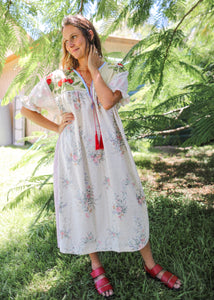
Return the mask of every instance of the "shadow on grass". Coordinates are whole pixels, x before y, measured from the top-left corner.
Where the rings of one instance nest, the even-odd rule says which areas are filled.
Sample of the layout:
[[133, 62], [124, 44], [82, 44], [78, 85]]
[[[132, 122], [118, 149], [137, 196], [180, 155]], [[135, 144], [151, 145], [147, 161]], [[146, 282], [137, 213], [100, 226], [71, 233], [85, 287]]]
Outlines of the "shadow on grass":
[[[213, 210], [195, 202], [188, 202], [178, 198], [173, 201], [166, 197], [150, 195], [148, 205], [150, 220], [151, 242], [154, 256], [159, 263], [180, 277], [183, 283], [182, 291], [176, 292], [166, 289], [163, 285], [147, 277], [142, 266], [142, 261], [139, 253], [122, 253], [104, 252], [100, 254], [101, 259], [109, 277], [115, 289], [115, 299], [144, 299], [148, 300], [155, 299], [167, 300], [172, 299], [212, 299], [214, 295], [212, 288], [212, 271], [214, 267], [212, 251], [214, 247], [213, 236], [213, 229], [214, 219]], [[48, 217], [40, 221], [28, 232], [24, 232], [18, 237], [13, 236], [10, 241], [4, 244], [0, 251], [1, 268], [0, 279], [1, 284], [0, 299], [70, 299], [74, 300], [87, 299], [102, 299], [96, 292], [89, 274], [91, 270], [88, 256], [63, 255], [57, 250], [55, 232], [54, 215], [50, 213]]]
[[[152, 168], [156, 172], [162, 172], [166, 174], [168, 176], [162, 176], [161, 179], [163, 181], [168, 181], [170, 177], [175, 178], [184, 178], [188, 173], [194, 174], [196, 178], [197, 176], [198, 182], [199, 182], [203, 183], [201, 184], [212, 184], [214, 180], [214, 153], [213, 156], [209, 157], [206, 162], [194, 161], [176, 162], [172, 165], [168, 163], [164, 162], [158, 162], [154, 164]], [[195, 181], [193, 177], [191, 181]], [[190, 179], [188, 176], [188, 180], [191, 180], [191, 176]]]
[[210, 156], [199, 153], [191, 157], [183, 157], [182, 155], [183, 151], [180, 155], [164, 156], [160, 151], [161, 156], [150, 160], [140, 157], [135, 159], [136, 164], [142, 171], [142, 180], [148, 182], [147, 173], [147, 169], [152, 179], [150, 184], [153, 190], [160, 191], [166, 196], [173, 195], [175, 196], [186, 195], [193, 200], [202, 201], [207, 203], [211, 206], [213, 206], [214, 199], [213, 195], [214, 191], [213, 181], [214, 183], [214, 152]]

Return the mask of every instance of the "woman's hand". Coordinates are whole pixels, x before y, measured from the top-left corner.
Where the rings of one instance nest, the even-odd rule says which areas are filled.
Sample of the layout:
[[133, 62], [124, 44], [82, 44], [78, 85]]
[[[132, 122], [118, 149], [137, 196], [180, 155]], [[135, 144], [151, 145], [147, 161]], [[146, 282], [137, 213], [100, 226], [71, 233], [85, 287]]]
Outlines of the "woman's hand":
[[90, 45], [90, 47], [88, 57], [88, 68], [92, 76], [93, 76], [94, 71], [99, 70], [97, 69], [101, 66], [102, 62], [101, 58], [100, 58], [97, 50], [95, 46], [94, 45]]
[[114, 92], [109, 88], [103, 79], [99, 71], [99, 67], [102, 65], [102, 61], [95, 46], [91, 45], [89, 50], [88, 59], [88, 68], [91, 74], [97, 96], [103, 107], [103, 108], [107, 110], [112, 108], [115, 104], [119, 102], [119, 101], [122, 97], [122, 95], [121, 91], [117, 90]]
[[67, 125], [71, 124], [74, 119], [74, 117], [73, 113], [65, 113], [60, 117], [62, 117], [61, 122], [58, 126], [58, 133], [61, 134], [64, 129]]

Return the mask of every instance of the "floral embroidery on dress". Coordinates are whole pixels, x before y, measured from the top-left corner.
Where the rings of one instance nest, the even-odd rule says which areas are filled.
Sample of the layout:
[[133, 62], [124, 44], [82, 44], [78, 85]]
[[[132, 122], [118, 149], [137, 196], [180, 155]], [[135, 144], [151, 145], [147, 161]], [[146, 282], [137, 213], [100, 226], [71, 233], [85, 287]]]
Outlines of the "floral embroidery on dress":
[[91, 159], [95, 164], [96, 165], [101, 164], [99, 163], [103, 160], [104, 156], [104, 151], [102, 150], [97, 150], [93, 152], [90, 152], [90, 155]]
[[108, 235], [109, 233], [110, 239], [120, 238], [119, 237], [120, 233], [116, 230], [114, 229], [107, 229]]
[[102, 241], [101, 240], [97, 240], [96, 248], [97, 252], [101, 246], [102, 248]]
[[90, 160], [91, 161], [96, 165], [98, 165], [103, 161], [105, 156], [105, 152], [101, 149], [102, 150], [95, 150], [95, 139], [93, 135], [93, 137], [89, 137], [84, 135], [83, 138], [88, 146], [86, 149], [86, 151], [87, 155]]
[[80, 154], [76, 151], [72, 151], [74, 152], [70, 152], [70, 161], [71, 161], [76, 165], [78, 165], [79, 164], [81, 160], [81, 156], [78, 155]]
[[138, 190], [136, 194], [136, 198], [138, 202], [138, 204], [142, 206], [142, 204], [145, 204], [146, 202], [145, 194], [144, 193], [142, 188]]
[[54, 85], [51, 78], [53, 75], [52, 73], [50, 74], [46, 77], [46, 81], [49, 86], [50, 90], [53, 91], [54, 87]]
[[95, 242], [95, 238], [92, 232], [90, 231], [91, 232], [87, 232], [85, 238], [84, 236], [81, 240], [81, 245], [84, 246], [89, 243], [91, 242]]
[[60, 235], [62, 240], [63, 239], [68, 238], [66, 239], [70, 238], [70, 236], [69, 231], [64, 230], [60, 230]]
[[60, 201], [59, 204], [59, 211], [62, 215], [64, 209], [67, 207], [67, 203], [63, 202], [65, 201]]
[[70, 240], [69, 245], [70, 246], [64, 246], [65, 248], [64, 249], [65, 253], [80, 253], [80, 249], [75, 245], [74, 247], [74, 245]]
[[134, 232], [133, 236], [135, 236], [134, 238], [130, 239], [129, 239], [128, 243], [131, 249], [136, 251], [142, 249], [145, 245], [147, 235], [146, 235], [142, 225], [142, 221], [139, 217], [134, 219], [134, 229], [133, 227]]
[[110, 178], [106, 176], [105, 176], [103, 184], [106, 188], [106, 190], [108, 190], [110, 186]]
[[126, 186], [128, 186], [130, 183], [130, 179], [128, 175], [127, 175], [125, 179], [123, 180], [122, 181], [122, 185], [124, 188], [125, 190]]
[[115, 64], [113, 64], [109, 65], [109, 68], [114, 70], [116, 73], [120, 73], [125, 71], [125, 68], [123, 64], [119, 63]]
[[73, 98], [74, 107], [77, 111], [78, 110], [81, 108], [81, 102], [79, 97], [78, 94], [76, 98]]
[[62, 177], [61, 179], [61, 183], [62, 187], [66, 189], [67, 188], [72, 184], [72, 181], [67, 178]]
[[64, 78], [58, 81], [58, 86], [60, 87], [64, 84], [62, 83], [67, 83], [72, 84], [73, 82], [73, 80], [71, 79]]
[[72, 151], [71, 149], [67, 154], [67, 159], [68, 163], [71, 162], [75, 165], [79, 165], [82, 159], [81, 145], [77, 145], [76, 143], [73, 143], [72, 147]]
[[126, 213], [128, 208], [127, 203], [127, 191], [126, 191], [130, 181], [128, 176], [127, 174], [126, 178], [121, 181], [122, 190], [120, 194], [114, 194], [115, 196], [113, 204], [113, 214], [115, 214], [121, 219]]
[[117, 194], [113, 195], [115, 196], [114, 200], [113, 209], [113, 214], [116, 214], [120, 219], [124, 216], [127, 211], [126, 192], [122, 192], [122, 194]]
[[47, 81], [47, 83], [49, 86], [52, 82], [51, 78], [47, 78], [46, 83]]
[[80, 191], [79, 195], [78, 197], [81, 205], [86, 217], [89, 218], [95, 207], [95, 204], [96, 200], [94, 194], [94, 189], [92, 185], [89, 181], [87, 173], [85, 173], [84, 176], [84, 182], [83, 191]]
[[119, 129], [116, 125], [115, 127], [115, 133], [110, 134], [109, 136], [109, 140], [115, 149], [123, 155], [125, 152], [125, 144], [123, 138]]
[[95, 206], [94, 195], [92, 187], [89, 184], [86, 188], [86, 192], [80, 197], [80, 202], [81, 200], [82, 207], [85, 213], [86, 217], [89, 217], [89, 215], [93, 210]]
[[46, 81], [49, 86], [50, 90], [56, 95], [61, 95], [62, 92], [74, 90], [75, 87], [75, 90], [78, 86], [81, 89], [85, 89], [84, 85], [78, 75], [72, 70], [57, 70], [47, 76], [46, 77]]

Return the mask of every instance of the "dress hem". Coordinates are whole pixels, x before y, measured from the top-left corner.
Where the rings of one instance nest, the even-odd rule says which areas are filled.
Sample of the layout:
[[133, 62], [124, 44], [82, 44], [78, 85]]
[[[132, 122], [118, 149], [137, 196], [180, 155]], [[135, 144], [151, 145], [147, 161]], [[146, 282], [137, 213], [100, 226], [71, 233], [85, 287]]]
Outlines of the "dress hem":
[[59, 248], [58, 246], [60, 253], [64, 254], [81, 255], [87, 255], [91, 253], [102, 252], [110, 252], [123, 253], [128, 252], [126, 253], [131, 252], [129, 253], [139, 251], [145, 247], [148, 243], [149, 242], [149, 238], [148, 238], [145, 243], [144, 246], [142, 246], [136, 249], [133, 249], [133, 250], [129, 248], [124, 250], [120, 250], [110, 249], [111, 248], [107, 249], [95, 249], [90, 251], [78, 253], [79, 252], [69, 252], [62, 250], [60, 250], [60, 246]]

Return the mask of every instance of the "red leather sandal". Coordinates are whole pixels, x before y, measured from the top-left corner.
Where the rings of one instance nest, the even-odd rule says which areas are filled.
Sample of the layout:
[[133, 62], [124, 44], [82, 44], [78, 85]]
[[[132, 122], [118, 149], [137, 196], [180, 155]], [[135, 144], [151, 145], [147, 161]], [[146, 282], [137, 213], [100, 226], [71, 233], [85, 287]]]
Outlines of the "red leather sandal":
[[145, 264], [145, 269], [148, 274], [152, 277], [159, 280], [165, 284], [168, 288], [176, 290], [178, 290], [181, 288], [174, 288], [174, 286], [178, 278], [178, 277], [167, 271], [165, 271], [160, 279], [156, 277], [163, 269], [159, 264], [156, 264], [152, 269], [148, 269], [148, 268]]
[[[101, 294], [107, 291], [112, 290], [113, 290], [113, 288], [110, 283], [108, 279], [105, 277], [95, 282], [95, 287], [99, 294]], [[103, 267], [99, 267], [91, 272], [90, 274], [92, 277], [94, 279], [103, 274], [105, 274], [105, 271]], [[105, 296], [108, 297], [110, 296]]]

